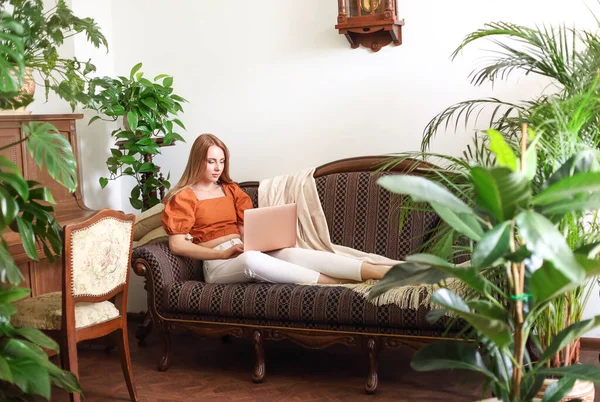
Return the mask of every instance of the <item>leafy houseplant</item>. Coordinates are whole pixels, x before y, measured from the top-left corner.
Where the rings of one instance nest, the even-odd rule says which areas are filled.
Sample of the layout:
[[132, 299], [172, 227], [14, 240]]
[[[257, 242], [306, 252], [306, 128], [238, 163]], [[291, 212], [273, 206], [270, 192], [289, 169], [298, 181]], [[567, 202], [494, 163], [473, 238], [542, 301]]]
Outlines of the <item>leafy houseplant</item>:
[[[528, 27], [506, 22], [491, 23], [468, 35], [453, 53], [453, 59], [466, 47], [485, 40], [494, 45], [493, 54], [471, 73], [471, 82], [475, 85], [506, 79], [516, 73], [532, 74], [550, 79], [552, 95], [542, 94], [523, 101], [509, 102], [494, 98], [472, 99], [452, 105], [433, 118], [423, 132], [422, 151], [427, 150], [432, 140], [440, 131], [453, 123], [457, 130], [459, 123], [476, 123], [483, 110], [490, 112], [490, 126], [502, 132], [506, 140], [514, 149], [518, 148], [519, 128], [523, 122], [529, 122], [541, 135], [537, 150], [537, 171], [531, 183], [533, 191], [539, 191], [553, 172], [557, 169], [573, 154], [586, 147], [599, 148], [600, 121], [597, 111], [600, 106], [600, 89], [598, 85], [598, 73], [600, 66], [600, 40], [595, 31], [555, 26]], [[556, 298], [536, 322], [536, 329], [542, 345], [549, 345], [557, 334], [572, 323], [580, 320], [592, 289], [588, 282]], [[446, 160], [450, 165], [437, 171], [440, 181], [450, 184], [456, 192], [467, 197], [471, 196], [472, 188], [463, 185], [473, 162], [490, 167], [494, 162], [489, 140], [477, 138], [461, 158], [450, 158], [443, 155], [429, 155]], [[565, 215], [557, 227], [566, 234], [567, 243], [574, 249], [584, 242], [600, 240], [597, 215], [590, 219], [581, 213]], [[462, 253], [466, 250], [451, 246], [452, 229], [448, 227], [435, 234], [428, 245], [441, 254]], [[552, 358], [552, 365], [557, 366], [578, 361], [578, 348], [576, 344], [572, 349]]]
[[[545, 391], [543, 401], [558, 401], [569, 392], [577, 379], [600, 382], [600, 367], [584, 365], [568, 365], [552, 368], [547, 366], [550, 359], [580, 336], [600, 324], [600, 316], [570, 325], [558, 333], [547, 347], [541, 346], [534, 330], [535, 321], [556, 298], [582, 285], [586, 279], [600, 274], [600, 261], [597, 257], [599, 243], [585, 244], [573, 251], [556, 225], [568, 213], [600, 209], [600, 175], [598, 151], [590, 149], [576, 153], [551, 175], [538, 192], [531, 191], [537, 167], [536, 147], [541, 137], [529, 134], [530, 145], [526, 147], [527, 133], [523, 133], [520, 160], [499, 133], [490, 129], [491, 142], [497, 165], [490, 167], [470, 166], [469, 181], [474, 191], [473, 208], [454, 195], [446, 188], [425, 178], [406, 175], [390, 176], [380, 179], [378, 184], [395, 193], [409, 195], [415, 202], [428, 202], [447, 224], [476, 243], [470, 266], [459, 267], [431, 254], [419, 254], [406, 257], [406, 263], [394, 266], [371, 292], [370, 297], [374, 298], [392, 288], [417, 282], [434, 284], [449, 279], [461, 281], [470, 289], [472, 297], [465, 299], [446, 288], [437, 289], [431, 300], [467, 323], [476, 331], [476, 342], [445, 341], [425, 346], [414, 355], [411, 366], [418, 371], [463, 368], [480, 372], [497, 397], [504, 401], [530, 401], [541, 388], [545, 376], [561, 376], [560, 380]], [[497, 266], [503, 268], [501, 281], [491, 281], [483, 274], [486, 269]], [[525, 346], [529, 341], [535, 345], [541, 354], [534, 360]], [[440, 311], [433, 311], [428, 318], [434, 322], [441, 317]]]
[[[71, 392], [81, 392], [77, 378], [70, 372], [64, 371], [50, 362], [41, 346], [58, 351], [58, 345], [38, 330], [30, 328], [13, 328], [10, 323], [10, 317], [16, 310], [12, 303], [29, 295], [30, 289], [15, 287], [24, 279], [8, 250], [3, 231], [9, 226], [19, 231], [26, 254], [32, 259], [38, 260], [35, 242], [42, 244], [45, 253], [52, 262], [55, 254], [61, 254], [60, 228], [52, 215], [53, 208], [46, 204], [54, 202], [51, 192], [34, 181], [25, 181], [17, 166], [5, 157], [0, 155], [0, 400], [7, 401], [29, 399], [36, 393], [50, 400], [51, 382]], [[33, 158], [40, 167], [45, 163], [46, 169], [53, 178], [74, 192], [77, 185], [76, 161], [69, 143], [51, 124], [31, 123], [23, 128], [25, 139], [0, 147], [0, 151], [12, 147], [24, 141]], [[0, 56], [0, 66], [10, 62], [13, 72], [0, 77], [0, 99], [12, 105], [24, 73], [23, 45], [21, 35], [22, 27], [7, 14], [0, 13]]]
[[64, 0], [57, 0], [55, 6], [48, 10], [44, 10], [43, 0], [0, 0], [0, 12], [9, 11], [15, 21], [21, 25], [23, 32], [22, 36], [24, 48], [23, 61], [27, 68], [39, 73], [43, 81], [47, 100], [50, 89], [70, 104], [73, 110], [78, 103], [86, 105], [91, 101], [86, 92], [86, 85], [89, 80], [88, 74], [97, 69], [90, 61], [81, 61], [76, 58], [64, 58], [59, 56], [58, 49], [66, 39], [81, 33], [85, 33], [87, 40], [97, 47], [103, 46], [108, 49], [107, 42], [94, 20], [90, 18], [80, 18], [74, 15]]
[[116, 147], [111, 148], [112, 156], [108, 158], [107, 162], [110, 178], [100, 178], [100, 184], [103, 189], [110, 180], [115, 180], [122, 176], [132, 176], [137, 182], [130, 193], [130, 203], [136, 209], [145, 210], [161, 202], [156, 195], [159, 188], [170, 188], [169, 174], [166, 179], [157, 178], [158, 168], [152, 161], [152, 156], [160, 153], [160, 147], [170, 145], [176, 140], [185, 141], [181, 135], [174, 131], [176, 125], [185, 130], [184, 124], [176, 117], [179, 112], [183, 112], [182, 104], [185, 99], [173, 93], [173, 78], [165, 74], [157, 75], [153, 81], [146, 79], [140, 71], [142, 62], [132, 68], [129, 77], [107, 78], [98, 78], [91, 81], [90, 88], [90, 95], [94, 100], [94, 107], [102, 115], [95, 116], [90, 120], [90, 124], [104, 116], [105, 120], [116, 121], [122, 117], [123, 126], [110, 133], [118, 141]]

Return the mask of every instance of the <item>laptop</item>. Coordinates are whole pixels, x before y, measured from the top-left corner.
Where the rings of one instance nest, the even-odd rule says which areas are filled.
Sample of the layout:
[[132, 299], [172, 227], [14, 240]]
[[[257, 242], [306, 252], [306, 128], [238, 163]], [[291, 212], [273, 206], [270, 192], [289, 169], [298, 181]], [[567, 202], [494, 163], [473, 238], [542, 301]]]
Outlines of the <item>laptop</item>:
[[296, 204], [289, 204], [267, 207], [248, 209], [244, 211], [244, 251], [260, 251], [265, 252], [296, 246], [297, 212]]

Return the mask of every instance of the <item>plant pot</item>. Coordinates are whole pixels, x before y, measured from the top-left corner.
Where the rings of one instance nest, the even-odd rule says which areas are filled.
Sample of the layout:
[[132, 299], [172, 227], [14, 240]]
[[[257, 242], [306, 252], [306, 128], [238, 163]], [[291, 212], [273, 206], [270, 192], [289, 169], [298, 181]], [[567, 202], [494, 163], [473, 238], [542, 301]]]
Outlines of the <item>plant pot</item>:
[[[579, 399], [583, 402], [594, 402], [595, 392], [594, 383], [587, 381], [577, 380], [573, 388], [569, 394], [565, 398], [561, 399], [561, 402], [566, 402], [575, 399]], [[551, 383], [558, 381], [557, 379], [545, 379], [542, 387], [537, 396], [540, 398], [542, 397], [545, 390]]]
[[[579, 399], [583, 402], [594, 402], [595, 394], [595, 390], [594, 383], [589, 381], [585, 381], [577, 380], [573, 388], [569, 394], [559, 402], [567, 402], [575, 399]], [[534, 402], [538, 402], [542, 400], [543, 395], [547, 387], [554, 382], [559, 381], [556, 379], [545, 379], [541, 389], [533, 400]], [[477, 402], [503, 402], [496, 398], [490, 398]]]
[[[24, 75], [24, 83], [19, 92], [24, 95], [29, 95], [33, 96], [35, 92], [35, 81], [33, 75], [33, 69], [30, 67], [26, 67]], [[11, 110], [0, 110], [0, 115], [27, 115], [32, 113], [31, 111], [27, 111], [25, 106], [17, 109]]]

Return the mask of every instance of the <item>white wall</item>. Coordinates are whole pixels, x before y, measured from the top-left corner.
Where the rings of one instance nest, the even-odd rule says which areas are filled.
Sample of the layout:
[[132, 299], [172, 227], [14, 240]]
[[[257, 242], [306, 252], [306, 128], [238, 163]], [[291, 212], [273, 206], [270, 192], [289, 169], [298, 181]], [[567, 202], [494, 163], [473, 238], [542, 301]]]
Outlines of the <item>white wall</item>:
[[[211, 131], [227, 143], [232, 154], [231, 170], [234, 181], [258, 180], [347, 157], [419, 150], [422, 131], [429, 119], [445, 107], [465, 99], [493, 96], [508, 100], [526, 99], [540, 93], [548, 83], [538, 78], [524, 77], [495, 85], [476, 88], [470, 85], [467, 76], [484, 54], [476, 44], [452, 63], [448, 57], [464, 36], [490, 21], [508, 21], [525, 24], [546, 23], [589, 26], [593, 23], [585, 4], [595, 5], [595, 1], [529, 0], [506, 0], [501, 2], [424, 0], [418, 1], [398, 0], [401, 18], [405, 18], [404, 43], [401, 47], [386, 47], [376, 54], [364, 48], [352, 50], [343, 36], [336, 32], [337, 0], [282, 1], [278, 0], [248, 1], [173, 0], [167, 3], [157, 0], [97, 1], [73, 0], [76, 12], [99, 19], [112, 41], [106, 72], [125, 75], [133, 65], [142, 60], [147, 77], [166, 72], [175, 76], [175, 91], [189, 100], [182, 119], [189, 130], [182, 133], [188, 143], [168, 148], [156, 160], [165, 172], [170, 170], [175, 182], [183, 170], [191, 144], [198, 134]], [[110, 198], [98, 189], [97, 181], [108, 153], [108, 132], [91, 131], [82, 122], [78, 127], [86, 157], [82, 161], [86, 205], [93, 207], [111, 206], [128, 210], [129, 183], [112, 183]], [[432, 150], [457, 155], [469, 141], [473, 131], [461, 129], [459, 133], [440, 134], [435, 141]], [[135, 312], [144, 308], [144, 292], [139, 282], [131, 292], [130, 308]], [[598, 295], [594, 292], [591, 309], [598, 305]], [[75, 45], [75, 53], [79, 55], [83, 46]]]

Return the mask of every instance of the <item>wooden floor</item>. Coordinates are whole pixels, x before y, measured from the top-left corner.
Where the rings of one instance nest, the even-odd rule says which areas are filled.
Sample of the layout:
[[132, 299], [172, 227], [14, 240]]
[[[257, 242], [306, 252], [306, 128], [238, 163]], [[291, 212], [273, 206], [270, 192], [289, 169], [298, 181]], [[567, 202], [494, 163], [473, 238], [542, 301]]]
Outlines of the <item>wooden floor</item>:
[[[366, 376], [366, 357], [358, 348], [334, 347], [319, 351], [305, 349], [290, 343], [267, 343], [265, 347], [267, 360], [267, 375], [264, 384], [253, 384], [251, 380], [254, 358], [252, 344], [236, 339], [230, 345], [214, 340], [202, 340], [185, 333], [175, 333], [172, 366], [167, 372], [158, 372], [155, 367], [160, 354], [161, 346], [155, 334], [148, 337], [148, 347], [139, 347], [133, 337], [135, 328], [131, 324], [130, 339], [134, 378], [140, 401], [303, 401], [429, 401], [458, 401], [472, 402], [481, 398], [480, 381], [469, 373], [460, 371], [450, 372], [419, 373], [411, 370], [409, 364], [412, 352], [406, 349], [386, 350], [381, 355], [378, 393], [372, 396], [363, 393]], [[80, 377], [87, 402], [129, 400], [116, 351], [106, 354], [100, 346], [84, 346], [79, 348]], [[67, 401], [68, 397], [64, 390], [54, 389], [52, 401]], [[597, 363], [597, 353], [585, 351], [582, 360]]]

